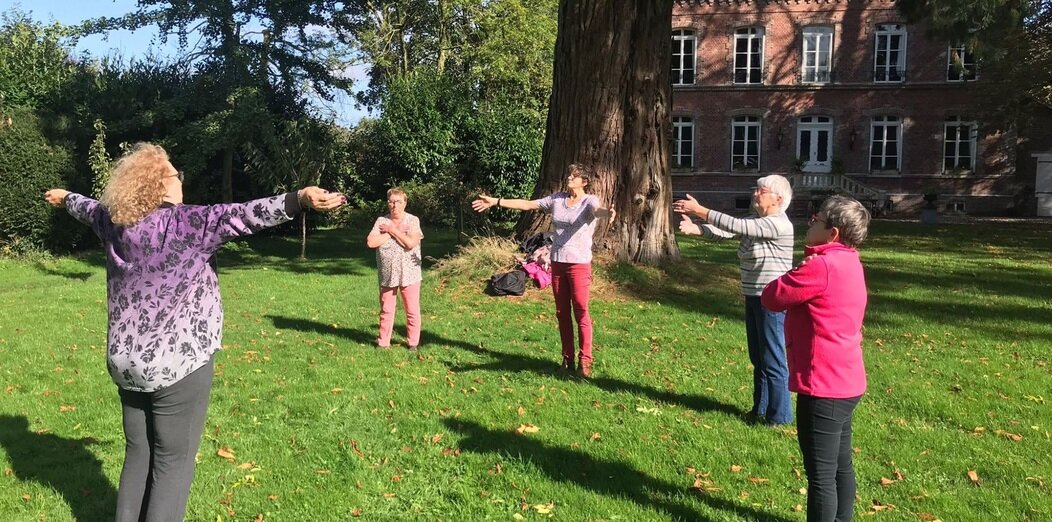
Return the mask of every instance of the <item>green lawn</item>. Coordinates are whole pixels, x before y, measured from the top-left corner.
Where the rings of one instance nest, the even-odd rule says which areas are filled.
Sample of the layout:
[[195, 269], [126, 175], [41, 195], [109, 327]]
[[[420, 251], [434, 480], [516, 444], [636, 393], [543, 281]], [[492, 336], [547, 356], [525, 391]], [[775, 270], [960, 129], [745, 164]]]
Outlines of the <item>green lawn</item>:
[[[592, 309], [596, 328], [596, 377], [588, 382], [558, 376], [559, 347], [550, 293], [533, 289], [522, 299], [483, 296], [481, 282], [425, 280], [423, 350], [374, 350], [377, 298], [373, 255], [363, 247], [365, 230], [319, 232], [311, 245], [309, 261], [298, 261], [296, 241], [269, 237], [229, 247], [219, 256], [227, 326], [187, 519], [199, 521], [441, 520], [803, 520], [805, 481], [794, 431], [748, 426], [740, 419], [752, 396], [734, 254], [736, 245], [683, 241], [684, 263], [662, 270], [620, 265], [609, 267]], [[1052, 516], [1052, 366], [1052, 228], [1034, 225], [921, 225], [877, 222], [863, 253], [870, 290], [864, 345], [871, 387], [854, 417], [859, 515], [878, 520], [1049, 520]], [[118, 398], [105, 370], [105, 277], [99, 252], [44, 262], [0, 261], [0, 521], [111, 520], [123, 451]], [[438, 257], [450, 251], [453, 234], [429, 230], [424, 253]]]

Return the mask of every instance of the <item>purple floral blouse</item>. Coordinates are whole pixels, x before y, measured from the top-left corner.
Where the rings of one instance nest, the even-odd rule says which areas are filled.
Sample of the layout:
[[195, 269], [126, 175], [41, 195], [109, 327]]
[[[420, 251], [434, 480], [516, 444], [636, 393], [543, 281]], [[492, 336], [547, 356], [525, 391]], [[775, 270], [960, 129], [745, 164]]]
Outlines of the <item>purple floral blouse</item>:
[[114, 225], [107, 210], [98, 201], [72, 192], [65, 200], [67, 210], [74, 218], [91, 227], [103, 241], [107, 260], [108, 325], [107, 366], [112, 379], [123, 390], [153, 392], [170, 386], [205, 364], [221, 346], [223, 316], [214, 255], [222, 243], [290, 220], [300, 210], [295, 192], [240, 204], [222, 204], [209, 206], [165, 205], [146, 216], [143, 220], [128, 228]]

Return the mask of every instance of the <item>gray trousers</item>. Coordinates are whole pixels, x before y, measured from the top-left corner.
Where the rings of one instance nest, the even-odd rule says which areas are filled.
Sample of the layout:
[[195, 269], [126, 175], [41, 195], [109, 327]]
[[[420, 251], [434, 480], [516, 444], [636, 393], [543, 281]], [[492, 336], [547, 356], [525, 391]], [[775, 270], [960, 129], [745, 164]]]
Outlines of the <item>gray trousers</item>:
[[183, 520], [195, 466], [195, 456], [200, 443], [214, 374], [214, 365], [211, 359], [206, 365], [196, 370], [168, 388], [154, 392], [138, 392], [118, 389], [122, 404], [123, 426], [126, 439], [126, 455], [120, 479], [117, 501], [116, 522], [178, 522]]

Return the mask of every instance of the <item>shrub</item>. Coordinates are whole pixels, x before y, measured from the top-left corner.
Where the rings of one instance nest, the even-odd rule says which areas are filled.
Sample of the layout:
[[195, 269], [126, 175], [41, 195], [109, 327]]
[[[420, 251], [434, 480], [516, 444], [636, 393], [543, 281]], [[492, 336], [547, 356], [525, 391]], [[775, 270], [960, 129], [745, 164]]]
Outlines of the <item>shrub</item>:
[[43, 201], [43, 194], [48, 188], [64, 187], [72, 177], [74, 167], [69, 148], [52, 144], [42, 131], [40, 120], [30, 109], [12, 108], [5, 111], [11, 123], [0, 129], [0, 191], [0, 241], [7, 243], [18, 243], [28, 247], [43, 246], [59, 250], [68, 250], [83, 236], [84, 228], [74, 223], [65, 212], [57, 212]]

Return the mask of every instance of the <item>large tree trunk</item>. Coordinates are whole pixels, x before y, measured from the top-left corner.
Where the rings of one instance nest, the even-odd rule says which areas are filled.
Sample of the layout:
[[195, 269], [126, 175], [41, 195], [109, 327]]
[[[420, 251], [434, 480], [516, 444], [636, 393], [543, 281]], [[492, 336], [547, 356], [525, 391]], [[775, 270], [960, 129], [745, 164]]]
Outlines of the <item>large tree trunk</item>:
[[[623, 259], [652, 264], [679, 257], [671, 217], [671, 186], [669, 156], [671, 124], [670, 107], [671, 17], [673, 0], [561, 0], [560, 5], [553, 84], [540, 176], [533, 197], [540, 197], [564, 188], [568, 164], [577, 162], [593, 167], [597, 175], [589, 190], [618, 212], [614, 223], [600, 223], [594, 245]], [[516, 231], [525, 236], [550, 228], [550, 216], [536, 212], [523, 215]]]

